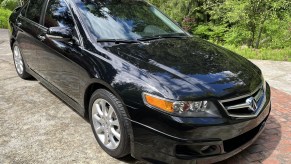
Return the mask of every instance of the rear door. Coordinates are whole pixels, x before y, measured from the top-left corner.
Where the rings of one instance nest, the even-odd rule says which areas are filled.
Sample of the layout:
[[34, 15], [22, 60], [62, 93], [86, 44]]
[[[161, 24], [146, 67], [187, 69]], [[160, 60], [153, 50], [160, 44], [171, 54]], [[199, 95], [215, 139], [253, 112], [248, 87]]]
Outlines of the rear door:
[[41, 13], [44, 9], [44, 6], [45, 0], [36, 0], [38, 1], [31, 0], [26, 7], [22, 11], [19, 17], [18, 18], [16, 23], [19, 29], [19, 32], [17, 37], [17, 41], [19, 45], [24, 59], [28, 66], [35, 71], [38, 72], [38, 69], [42, 62], [38, 55], [40, 49], [39, 48], [41, 37], [40, 39], [39, 33], [41, 32], [40, 23], [39, 25], [41, 18]]

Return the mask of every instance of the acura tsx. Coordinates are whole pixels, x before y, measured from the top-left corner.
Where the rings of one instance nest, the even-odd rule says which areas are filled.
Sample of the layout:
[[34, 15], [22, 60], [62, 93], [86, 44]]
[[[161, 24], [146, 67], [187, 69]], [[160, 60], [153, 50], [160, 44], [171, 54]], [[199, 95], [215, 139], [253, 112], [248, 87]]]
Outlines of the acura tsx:
[[265, 81], [259, 68], [246, 59], [226, 49], [199, 38], [188, 33], [154, 6], [142, 0], [31, 0], [22, 6], [15, 9], [9, 18], [10, 40], [16, 71], [22, 79], [28, 79], [34, 77], [90, 122], [94, 135], [101, 148], [111, 156], [117, 158], [123, 157], [129, 154], [135, 158], [153, 163], [198, 163], [205, 162], [209, 163], [223, 160], [238, 153], [252, 144], [262, 131], [271, 109], [270, 92], [270, 87]]

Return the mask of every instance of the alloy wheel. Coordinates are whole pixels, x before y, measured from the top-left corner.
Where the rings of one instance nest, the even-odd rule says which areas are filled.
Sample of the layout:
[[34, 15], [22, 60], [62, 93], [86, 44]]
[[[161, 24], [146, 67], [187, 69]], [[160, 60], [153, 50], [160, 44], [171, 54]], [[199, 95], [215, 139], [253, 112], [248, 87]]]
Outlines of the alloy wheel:
[[14, 59], [15, 65], [17, 72], [21, 75], [23, 74], [24, 66], [21, 54], [18, 46], [15, 46], [13, 51], [14, 53]]
[[114, 110], [112, 105], [107, 101], [101, 98], [94, 101], [92, 108], [92, 118], [94, 129], [99, 139], [103, 145], [109, 149], [113, 150], [117, 148], [119, 146], [121, 134], [120, 129], [120, 124], [117, 116], [115, 110]]

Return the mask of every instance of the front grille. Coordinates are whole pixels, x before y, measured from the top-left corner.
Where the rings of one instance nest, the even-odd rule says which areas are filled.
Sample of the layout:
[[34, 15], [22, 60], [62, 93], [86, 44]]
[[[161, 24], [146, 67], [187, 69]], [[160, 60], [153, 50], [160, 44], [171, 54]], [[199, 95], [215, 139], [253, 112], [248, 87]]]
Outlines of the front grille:
[[238, 117], [253, 117], [257, 115], [263, 107], [264, 106], [265, 98], [265, 93], [263, 87], [259, 87], [256, 91], [251, 94], [244, 96], [227, 100], [221, 100], [220, 103], [225, 110], [226, 112], [229, 116]]

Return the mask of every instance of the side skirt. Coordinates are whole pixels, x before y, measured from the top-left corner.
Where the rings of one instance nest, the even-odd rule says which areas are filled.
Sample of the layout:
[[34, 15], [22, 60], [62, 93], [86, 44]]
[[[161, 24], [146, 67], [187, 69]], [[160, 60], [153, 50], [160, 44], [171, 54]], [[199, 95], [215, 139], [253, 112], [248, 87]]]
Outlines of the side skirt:
[[84, 108], [80, 106], [80, 104], [75, 101], [68, 96], [46, 80], [39, 75], [28, 67], [27, 65], [26, 67], [26, 71], [39, 81], [45, 87], [59, 98], [63, 101], [69, 106], [74, 109], [75, 112], [84, 118], [85, 116], [85, 110]]

